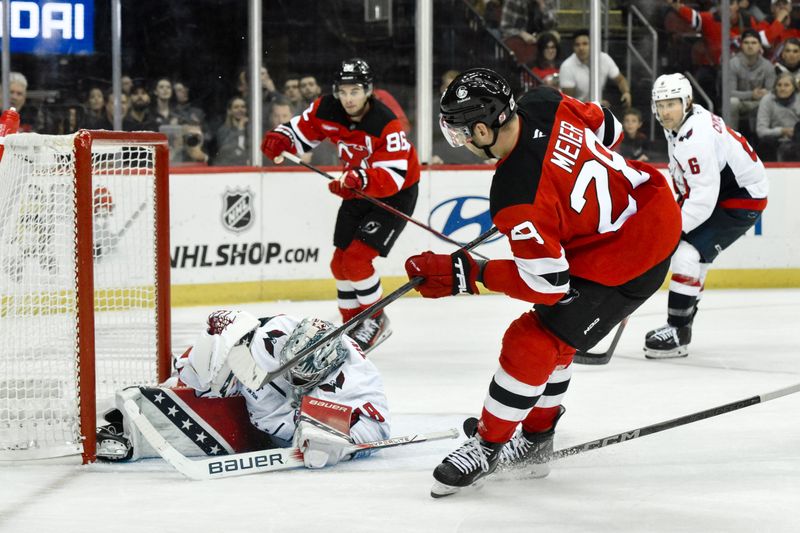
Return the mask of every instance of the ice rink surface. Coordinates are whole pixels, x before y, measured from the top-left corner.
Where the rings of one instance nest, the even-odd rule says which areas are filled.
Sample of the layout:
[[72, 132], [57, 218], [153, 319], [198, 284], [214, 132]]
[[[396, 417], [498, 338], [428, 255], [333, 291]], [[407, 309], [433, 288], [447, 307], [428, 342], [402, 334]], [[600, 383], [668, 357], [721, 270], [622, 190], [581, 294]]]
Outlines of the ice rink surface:
[[[431, 470], [462, 440], [446, 440], [386, 450], [373, 457], [319, 471], [297, 470], [202, 482], [187, 481], [160, 459], [122, 465], [76, 466], [75, 459], [0, 466], [0, 532], [260, 532], [576, 532], [800, 532], [800, 393], [733, 412], [556, 462], [548, 479], [489, 480], [480, 488], [439, 500], [430, 498]], [[642, 356], [643, 333], [665, 322], [667, 292], [659, 292], [633, 316], [609, 365], [594, 367], [576, 365], [555, 443], [560, 449], [800, 383], [800, 290], [707, 291], [696, 320], [689, 358], [649, 362]], [[478, 414], [496, 363], [500, 340], [507, 324], [530, 306], [499, 295], [426, 300], [405, 297], [387, 308], [395, 334], [371, 355], [383, 376], [393, 416], [393, 436], [458, 427], [466, 416]], [[236, 306], [262, 316], [281, 313], [336, 317], [335, 302], [268, 303]], [[174, 352], [182, 351], [191, 341], [211, 307], [174, 309]]]

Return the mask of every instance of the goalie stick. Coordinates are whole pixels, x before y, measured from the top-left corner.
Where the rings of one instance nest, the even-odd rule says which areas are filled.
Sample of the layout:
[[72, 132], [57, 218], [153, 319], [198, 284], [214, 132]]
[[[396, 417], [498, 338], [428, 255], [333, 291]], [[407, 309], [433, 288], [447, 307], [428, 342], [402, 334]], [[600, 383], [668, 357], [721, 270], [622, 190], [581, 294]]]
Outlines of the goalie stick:
[[[128, 398], [123, 405], [126, 415], [156, 452], [178, 471], [189, 479], [198, 480], [216, 479], [304, 467], [303, 454], [298, 448], [279, 448], [214, 457], [195, 459], [189, 459], [172, 446], [155, 428], [141, 412], [137, 404]], [[354, 444], [347, 449], [347, 454], [354, 454], [362, 451], [375, 450], [442, 439], [455, 438], [459, 436], [459, 431], [454, 428], [446, 431], [397, 437], [376, 441]]]
[[553, 459], [560, 459], [582, 453], [591, 450], [605, 447], [656, 433], [709, 418], [789, 395], [800, 391], [800, 383], [780, 389], [747, 398], [666, 421], [623, 432], [600, 439], [587, 442], [553, 452]]
[[[440, 239], [461, 248], [462, 244], [448, 237], [429, 226], [410, 217], [392, 206], [385, 203], [357, 189], [351, 189], [358, 197], [371, 203], [385, 210], [406, 221], [416, 225], [421, 228], [431, 233]], [[333, 176], [311, 164], [304, 162], [294, 154], [284, 151], [281, 155], [290, 161], [300, 165], [332, 181], [337, 180]], [[474, 251], [473, 254], [485, 260], [490, 259]]]
[[[273, 371], [269, 372], [257, 365], [248, 349], [238, 350], [232, 350], [228, 356], [227, 361], [232, 371], [244, 386], [251, 390], [257, 390], [269, 383], [299, 363], [305, 356], [332, 339], [340, 336], [356, 326], [423, 282], [424, 278], [418, 276], [413, 278], [397, 289], [361, 312], [340, 326], [330, 331], [314, 343], [310, 343], [292, 358], [288, 360]], [[491, 228], [462, 248], [468, 251], [491, 237], [499, 230], [495, 227]]]
[[593, 365], [598, 365], [607, 364], [611, 359], [625, 327], [628, 321], [629, 317], [627, 317], [622, 320], [618, 326], [615, 334], [610, 345], [606, 351], [601, 353], [577, 351], [573, 358], [573, 361], [578, 364]]

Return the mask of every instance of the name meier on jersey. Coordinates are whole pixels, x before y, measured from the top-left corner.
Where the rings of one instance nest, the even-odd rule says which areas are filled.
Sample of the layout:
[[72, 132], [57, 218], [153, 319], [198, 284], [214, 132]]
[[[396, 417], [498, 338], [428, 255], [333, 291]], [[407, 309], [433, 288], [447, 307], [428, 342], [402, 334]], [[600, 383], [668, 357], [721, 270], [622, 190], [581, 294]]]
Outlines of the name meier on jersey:
[[583, 142], [584, 134], [583, 130], [565, 121], [560, 121], [558, 130], [559, 130], [558, 136], [552, 152], [550, 162], [571, 174], [574, 166], [577, 161], [581, 148]]

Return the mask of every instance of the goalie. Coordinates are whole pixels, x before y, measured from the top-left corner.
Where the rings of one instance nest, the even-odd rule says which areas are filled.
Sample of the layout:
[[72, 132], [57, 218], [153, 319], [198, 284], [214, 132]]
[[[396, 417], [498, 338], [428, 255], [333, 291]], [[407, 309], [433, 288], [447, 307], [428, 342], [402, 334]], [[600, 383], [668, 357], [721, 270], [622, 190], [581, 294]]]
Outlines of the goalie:
[[320, 346], [281, 377], [257, 390], [250, 390], [240, 384], [227, 363], [227, 357], [234, 350], [246, 350], [260, 367], [272, 372], [309, 344], [315, 343], [333, 327], [331, 323], [315, 318], [296, 319], [285, 314], [259, 319], [246, 312], [221, 310], [210, 313], [206, 326], [194, 343], [175, 363], [179, 374], [172, 379], [178, 387], [133, 387], [117, 392], [116, 407], [105, 415], [106, 424], [97, 429], [97, 455], [100, 460], [116, 461], [157, 456], [133, 424], [122, 416], [122, 406], [126, 399], [134, 399], [141, 411], [161, 434], [186, 456], [221, 455], [268, 448], [296, 446], [303, 452], [305, 467], [322, 468], [350, 458], [345, 451], [351, 444], [389, 438], [389, 414], [382, 381], [376, 367], [364, 357], [354, 341], [346, 336], [338, 337]]

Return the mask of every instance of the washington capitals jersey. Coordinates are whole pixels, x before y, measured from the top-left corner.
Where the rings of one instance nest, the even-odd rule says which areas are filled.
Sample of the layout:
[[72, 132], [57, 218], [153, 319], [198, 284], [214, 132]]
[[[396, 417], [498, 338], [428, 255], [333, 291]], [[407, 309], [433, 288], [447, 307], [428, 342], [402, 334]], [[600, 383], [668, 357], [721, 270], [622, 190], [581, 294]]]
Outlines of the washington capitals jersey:
[[415, 148], [407, 139], [401, 123], [389, 108], [374, 97], [369, 98], [370, 109], [359, 122], [352, 122], [340, 103], [333, 95], [323, 95], [316, 100], [301, 114], [294, 117], [288, 122], [277, 127], [277, 131], [290, 137], [298, 154], [302, 154], [311, 150], [326, 138], [336, 145], [339, 157], [346, 169], [360, 168], [366, 170], [367, 178], [366, 193], [374, 197], [388, 197], [419, 182], [420, 170]]
[[717, 205], [727, 208], [739, 208], [761, 211], [767, 206], [768, 184], [764, 165], [743, 136], [727, 126], [720, 117], [695, 104], [692, 111], [676, 133], [665, 130], [668, 145], [669, 167], [681, 205], [684, 232], [690, 232], [709, 218]]
[[[372, 362], [366, 359], [357, 346], [349, 337], [343, 336], [342, 341], [349, 354], [343, 365], [328, 376], [306, 395], [353, 407], [350, 435], [356, 443], [378, 440], [389, 438], [390, 425], [389, 411], [382, 380], [377, 369]], [[301, 398], [295, 397], [290, 383], [284, 375], [255, 391], [248, 389], [238, 382], [232, 392], [244, 397], [250, 419], [253, 425], [270, 435], [276, 443], [289, 445], [295, 431]], [[250, 344], [250, 352], [258, 365], [271, 373], [280, 366], [280, 352], [299, 321], [291, 316], [279, 315], [261, 321], [262, 325], [256, 329]]]
[[509, 241], [514, 260], [493, 260], [486, 265], [483, 283], [490, 289], [533, 303], [554, 304], [570, 290], [570, 275], [587, 279], [606, 286], [618, 286], [642, 274], [671, 255], [680, 237], [680, 212], [666, 180], [660, 172], [644, 163], [629, 161], [610, 149], [621, 140], [622, 128], [611, 112], [594, 103], [584, 103], [548, 88], [538, 88], [523, 96], [518, 103], [520, 129], [516, 147], [498, 163], [491, 187], [490, 208], [494, 223]]

